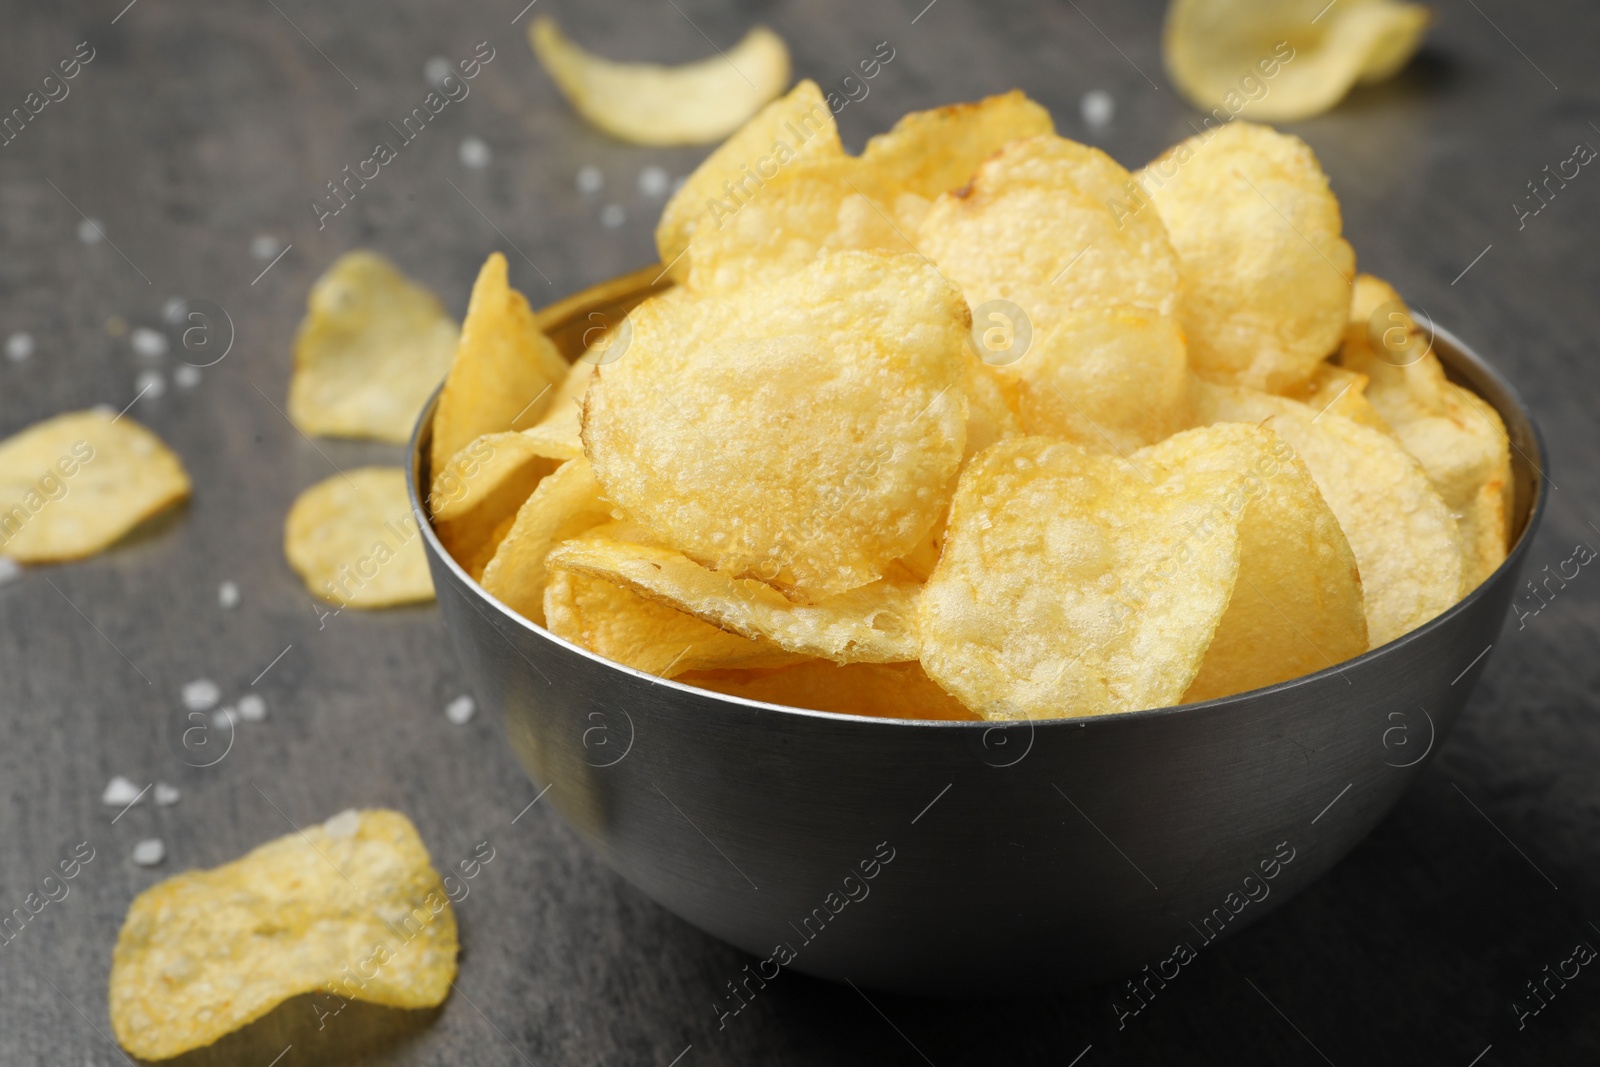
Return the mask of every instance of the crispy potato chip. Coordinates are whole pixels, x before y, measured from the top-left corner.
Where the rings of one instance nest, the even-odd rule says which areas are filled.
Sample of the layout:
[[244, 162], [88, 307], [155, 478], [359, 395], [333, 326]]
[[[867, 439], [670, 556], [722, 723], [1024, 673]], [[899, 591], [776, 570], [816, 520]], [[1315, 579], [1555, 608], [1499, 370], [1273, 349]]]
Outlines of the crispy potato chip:
[[547, 581], [546, 557], [553, 546], [611, 520], [612, 505], [604, 500], [587, 458], [581, 457], [568, 461], [543, 480], [517, 511], [514, 522], [483, 571], [480, 584], [489, 593], [536, 624], [545, 625], [544, 600]]
[[568, 460], [582, 455], [581, 422], [583, 400], [598, 365], [583, 358], [570, 366], [545, 415], [538, 423], [523, 432], [538, 455], [557, 460]]
[[1497, 568], [1507, 555], [1512, 492], [1509, 438], [1497, 411], [1474, 393], [1449, 381], [1431, 346], [1431, 336], [1417, 326], [1399, 295], [1385, 282], [1368, 274], [1357, 277], [1350, 321], [1340, 358], [1345, 367], [1370, 376], [1371, 405], [1379, 411], [1406, 450], [1417, 458], [1457, 521], [1464, 558], [1464, 594], [1475, 588]]
[[258, 847], [239, 859], [211, 870], [191, 870], [146, 889], [131, 903], [114, 949], [109, 994], [112, 1028], [124, 1050], [142, 1059], [163, 1060], [209, 1044], [255, 1020], [291, 997], [319, 991], [341, 1004], [346, 998], [410, 1010], [436, 1006], [445, 1001], [456, 973], [457, 927], [448, 896], [412, 823], [398, 811], [352, 809]]
[[967, 184], [982, 163], [1014, 140], [1055, 132], [1049, 112], [1018, 90], [980, 100], [906, 114], [887, 132], [869, 139], [860, 159], [889, 180], [915, 194], [930, 200]]
[[598, 531], [555, 547], [546, 560], [551, 569], [568, 569], [610, 581], [749, 639], [765, 638], [788, 651], [843, 662], [901, 662], [917, 659], [914, 612], [919, 583], [884, 579], [825, 599], [813, 605], [794, 604], [766, 583], [706, 568], [670, 548], [637, 542], [619, 534], [607, 537]]
[[546, 457], [526, 433], [511, 431], [484, 435], [458, 452], [434, 478], [428, 501], [441, 544], [474, 579], [479, 579], [500, 543], [512, 527], [517, 512], [543, 478], [560, 463]]
[[1426, 7], [1389, 0], [1348, 0], [1334, 5], [1322, 0], [1174, 0], [1168, 11], [1162, 42], [1164, 62], [1174, 83], [1196, 108], [1213, 111], [1222, 122], [1246, 109], [1254, 120], [1294, 122], [1333, 108], [1355, 84], [1381, 81], [1395, 74], [1418, 49], [1431, 16]]
[[1294, 400], [1245, 389], [1216, 386], [1196, 380], [1193, 401], [1198, 421], [1205, 424], [1223, 421], [1260, 422], [1286, 440], [1306, 466], [1346, 536], [1358, 563], [1364, 590], [1369, 639], [1375, 648], [1416, 628], [1454, 604], [1461, 594], [1462, 562], [1453, 517], [1417, 462], [1389, 436], [1326, 411], [1318, 415]]
[[817, 600], [879, 579], [892, 560], [913, 550], [943, 512], [963, 450], [968, 406], [963, 393], [969, 313], [959, 294], [919, 256], [845, 252], [825, 256], [781, 282], [698, 299], [656, 297], [631, 313], [633, 338], [624, 358], [601, 368], [586, 397], [582, 439], [606, 496], [666, 544], [733, 577], [753, 575], [780, 587], [794, 600]]
[[290, 383], [288, 411], [295, 424], [307, 434], [374, 439], [405, 444], [428, 397], [449, 370], [459, 337], [456, 325], [433, 294], [408, 280], [383, 258], [366, 250], [343, 254], [314, 284], [295, 341], [295, 367]]
[[765, 175], [797, 158], [841, 158], [844, 154], [830, 107], [814, 82], [804, 79], [785, 96], [769, 104], [703, 161], [666, 203], [655, 234], [661, 262], [667, 265], [672, 277], [680, 281], [688, 278], [689, 263], [683, 262], [692, 234], [710, 221], [710, 204], [722, 204], [730, 210], [748, 199], [759, 189]]
[[432, 416], [431, 468], [439, 472], [458, 451], [483, 435], [533, 426], [551, 407], [556, 388], [568, 376], [568, 365], [547, 337], [539, 331], [526, 298], [509, 286], [506, 259], [497, 251], [487, 258], [473, 287], [456, 352]]
[[1021, 421], [1013, 410], [996, 375], [976, 357], [966, 359], [964, 382], [968, 404], [968, 418], [966, 426], [966, 443], [962, 462], [966, 463], [991, 444], [1022, 433]]
[[782, 39], [764, 27], [755, 27], [737, 44], [713, 58], [674, 67], [645, 63], [617, 63], [586, 52], [568, 39], [550, 18], [538, 17], [529, 25], [529, 38], [536, 56], [577, 112], [594, 126], [623, 140], [646, 145], [704, 144], [719, 140], [734, 132], [787, 85], [790, 75], [789, 53]]
[[1218, 383], [1282, 392], [1307, 378], [1337, 346], [1348, 314], [1355, 255], [1342, 236], [1340, 208], [1312, 151], [1297, 138], [1240, 120], [1181, 142], [1141, 170], [1117, 211], [1127, 223], [1146, 214], [1149, 203], [1157, 208], [1182, 265], [1185, 287], [1181, 313], [1192, 370]]
[[59, 415], [35, 424], [0, 443], [0, 555], [28, 563], [65, 561], [91, 556], [116, 542], [140, 523], [187, 498], [192, 484], [179, 458], [155, 435], [132, 419], [96, 409]]
[[404, 472], [400, 468], [366, 467], [334, 475], [299, 494], [286, 519], [284, 545], [287, 559], [312, 594], [339, 607], [372, 608], [432, 600], [434, 592], [416, 521], [408, 499]]
[[1311, 377], [1284, 392], [1285, 396], [1305, 404], [1316, 412], [1327, 410], [1385, 433], [1392, 433], [1392, 429], [1374, 407], [1366, 395], [1369, 379], [1367, 375], [1355, 372], [1337, 364], [1325, 362], [1319, 365]]
[[1238, 472], [1202, 470], [1167, 478], [1152, 466], [1089, 453], [1073, 443], [1023, 436], [992, 446], [964, 470], [952, 505], [942, 556], [920, 599], [917, 617], [922, 665], [930, 677], [985, 719], [1073, 717], [1177, 704], [1197, 674], [1213, 633], [1226, 610], [1239, 568], [1239, 527], [1224, 506], [1229, 495], [1240, 492], [1244, 479]]
[[687, 672], [676, 677], [678, 681], [728, 695], [799, 708], [885, 718], [937, 720], [971, 720], [979, 718], [930, 680], [917, 662], [885, 664], [865, 663], [838, 664], [822, 659], [810, 660], [789, 667], [763, 670], [718, 670]]

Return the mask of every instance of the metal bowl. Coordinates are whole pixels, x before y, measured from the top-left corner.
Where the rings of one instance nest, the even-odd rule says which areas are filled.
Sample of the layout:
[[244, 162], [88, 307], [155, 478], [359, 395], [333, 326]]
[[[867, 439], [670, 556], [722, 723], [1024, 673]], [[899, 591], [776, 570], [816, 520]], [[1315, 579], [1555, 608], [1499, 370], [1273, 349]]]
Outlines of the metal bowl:
[[[705, 931], [761, 958], [729, 980], [750, 991], [784, 967], [886, 990], [945, 996], [996, 995], [1152, 973], [1170, 976], [1210, 942], [1260, 918], [1333, 866], [1383, 819], [1445, 738], [1488, 660], [1544, 504], [1542, 442], [1529, 413], [1510, 385], [1455, 337], [1437, 329], [1435, 347], [1451, 376], [1474, 389], [1501, 413], [1513, 443], [1515, 544], [1496, 573], [1452, 609], [1394, 642], [1338, 666], [1265, 689], [1199, 704], [1094, 718], [1000, 724], [876, 719], [793, 709], [708, 692], [627, 669], [553, 636], [492, 598], [442, 550], [418, 499], [427, 477], [432, 405], [423, 412], [411, 445], [410, 487], [446, 627], [480, 704], [503, 715], [511, 745], [536, 786], [611, 867], [656, 901]], [[583, 337], [653, 292], [654, 268], [579, 294], [542, 314], [541, 323], [573, 359]], [[740, 1003], [719, 987], [728, 1012]]]

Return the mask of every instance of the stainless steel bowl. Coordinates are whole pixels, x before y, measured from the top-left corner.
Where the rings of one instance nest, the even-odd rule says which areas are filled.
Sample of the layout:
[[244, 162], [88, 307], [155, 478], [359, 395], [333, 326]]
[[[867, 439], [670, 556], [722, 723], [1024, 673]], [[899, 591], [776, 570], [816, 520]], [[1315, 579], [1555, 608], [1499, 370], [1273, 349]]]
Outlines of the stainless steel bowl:
[[[728, 979], [752, 990], [783, 966], [868, 987], [930, 995], [997, 995], [1148, 973], [1172, 974], [1212, 940], [1259, 919], [1328, 869], [1373, 830], [1443, 742], [1488, 660], [1544, 504], [1542, 442], [1525, 406], [1506, 382], [1456, 338], [1439, 329], [1435, 346], [1449, 373], [1488, 400], [1502, 414], [1513, 443], [1516, 542], [1503, 566], [1461, 603], [1405, 637], [1336, 667], [1272, 687], [1206, 703], [1098, 718], [999, 724], [886, 720], [798, 710], [716, 694], [635, 672], [554, 637], [490, 597], [443, 551], [421, 508], [433, 406], [423, 412], [411, 446], [410, 484], [446, 628], [481, 704], [503, 715], [511, 745], [536, 786], [614, 870], [676, 915], [761, 959]], [[573, 358], [583, 335], [652, 292], [653, 269], [586, 291], [543, 313], [541, 323]], [[717, 989], [729, 1012], [739, 1006], [730, 990]]]

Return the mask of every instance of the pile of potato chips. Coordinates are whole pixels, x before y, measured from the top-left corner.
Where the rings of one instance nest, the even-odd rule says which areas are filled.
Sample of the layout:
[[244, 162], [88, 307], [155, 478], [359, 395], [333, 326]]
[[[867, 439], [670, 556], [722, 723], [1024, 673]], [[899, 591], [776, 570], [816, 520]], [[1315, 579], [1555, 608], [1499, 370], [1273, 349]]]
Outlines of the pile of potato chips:
[[1326, 176], [1303, 141], [1243, 121], [1210, 126], [1132, 174], [1102, 152], [1055, 135], [1048, 113], [1018, 92], [910, 116], [848, 156], [817, 86], [803, 81], [717, 148], [666, 206], [656, 238], [673, 285], [606, 327], [564, 377], [493, 258], [478, 280], [459, 349], [434, 421], [432, 511], [442, 542], [485, 590], [553, 633], [632, 668], [770, 702], [888, 717], [1018, 719], [1123, 712], [1225, 696], [1324, 669], [1399, 637], [1444, 611], [1490, 574], [1506, 555], [1511, 484], [1508, 437], [1494, 409], [1447, 378], [1425, 332], [1386, 283], [1358, 274]]

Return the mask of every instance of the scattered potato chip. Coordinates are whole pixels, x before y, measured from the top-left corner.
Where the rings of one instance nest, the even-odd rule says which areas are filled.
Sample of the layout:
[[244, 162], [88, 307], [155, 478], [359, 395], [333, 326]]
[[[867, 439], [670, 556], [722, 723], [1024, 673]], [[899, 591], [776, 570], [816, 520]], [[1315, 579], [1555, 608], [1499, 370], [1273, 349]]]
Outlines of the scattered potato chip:
[[931, 680], [917, 662], [884, 664], [868, 663], [838, 664], [820, 659], [774, 669], [731, 669], [687, 672], [676, 677], [678, 681], [728, 695], [791, 707], [884, 718], [936, 720], [970, 720], [978, 718]]
[[579, 535], [592, 528], [610, 522], [612, 505], [604, 500], [587, 458], [580, 456], [567, 462], [541, 481], [517, 512], [513, 523], [482, 572], [481, 584], [488, 593], [537, 624], [545, 625], [544, 602], [547, 579], [546, 558], [552, 546]]
[[375, 608], [434, 599], [434, 592], [416, 521], [409, 502], [404, 472], [400, 468], [366, 467], [334, 475], [302, 492], [289, 512], [285, 526], [285, 555], [312, 594], [341, 607]]
[[448, 371], [457, 345], [458, 329], [435, 296], [403, 276], [383, 258], [366, 250], [343, 254], [314, 284], [295, 341], [295, 367], [289, 390], [289, 416], [307, 434], [374, 439], [405, 444], [428, 397]]
[[914, 613], [919, 583], [885, 579], [829, 597], [811, 605], [794, 604], [766, 583], [706, 568], [670, 548], [641, 543], [619, 533], [608, 536], [594, 530], [587, 536], [561, 544], [550, 552], [546, 564], [553, 569], [568, 569], [610, 581], [719, 627], [751, 639], [767, 639], [788, 651], [842, 662], [900, 662], [917, 659]]
[[1333, 108], [1355, 84], [1378, 82], [1395, 74], [1417, 50], [1431, 16], [1424, 6], [1383, 0], [1346, 0], [1332, 5], [1325, 0], [1174, 0], [1168, 11], [1162, 42], [1164, 62], [1175, 85], [1198, 109], [1213, 110], [1222, 121], [1247, 109], [1253, 120], [1294, 122]]
[[568, 365], [547, 337], [539, 331], [526, 298], [509, 286], [506, 258], [497, 251], [487, 258], [473, 287], [454, 358], [437, 402], [432, 423], [431, 466], [440, 472], [448, 460], [480, 436], [534, 426], [551, 406], [556, 387], [568, 376]]
[[1371, 376], [1371, 405], [1380, 412], [1403, 446], [1420, 462], [1456, 520], [1462, 545], [1464, 564], [1464, 593], [1474, 589], [1500, 565], [1507, 555], [1512, 494], [1509, 439], [1499, 414], [1476, 394], [1449, 381], [1431, 346], [1431, 337], [1418, 327], [1399, 295], [1385, 282], [1367, 274], [1357, 277], [1350, 321], [1340, 359], [1346, 368]]
[[785, 88], [790, 78], [789, 52], [781, 38], [764, 27], [755, 27], [737, 44], [717, 56], [675, 67], [646, 63], [618, 63], [586, 52], [567, 38], [550, 18], [538, 17], [529, 25], [529, 38], [536, 56], [577, 112], [594, 126], [623, 140], [648, 145], [703, 144], [718, 141], [736, 130]]
[[398, 811], [348, 810], [321, 824], [280, 837], [221, 867], [186, 872], [145, 889], [131, 903], [114, 949], [109, 996], [112, 1029], [123, 1048], [140, 1059], [163, 1060], [206, 1045], [262, 1016], [290, 997], [320, 991], [330, 1003], [353, 999], [391, 1007], [417, 1009], [442, 1004], [456, 975], [457, 929], [449, 898], [412, 823]]
[[720, 210], [731, 210], [752, 197], [764, 181], [763, 177], [797, 158], [840, 158], [844, 155], [831, 109], [815, 83], [804, 79], [785, 96], [770, 103], [706, 158], [667, 202], [655, 233], [660, 259], [679, 282], [688, 277], [689, 263], [682, 262], [692, 236], [702, 225], [713, 224], [710, 205], [721, 205]]
[[64, 561], [88, 557], [110, 546], [143, 521], [186, 499], [192, 486], [180, 459], [155, 435], [132, 419], [97, 410], [62, 414], [35, 424], [0, 443], [0, 555], [31, 563]]
[[1281, 392], [1312, 376], [1320, 362], [1338, 346], [1350, 304], [1355, 254], [1341, 235], [1341, 213], [1318, 161], [1303, 141], [1262, 126], [1236, 121], [1186, 140], [1153, 161], [1136, 176], [1117, 212], [1126, 223], [1145, 216], [1148, 204], [1156, 206], [1181, 263], [1186, 287], [1181, 311], [1191, 368], [1200, 376], [1219, 383]]
[[598, 364], [580, 358], [568, 370], [545, 415], [538, 423], [524, 431], [533, 448], [539, 455], [558, 460], [568, 460], [582, 455], [581, 420], [583, 400]]
[[508, 534], [518, 511], [542, 479], [556, 468], [558, 461], [547, 458], [525, 432], [512, 431], [485, 435], [458, 452], [434, 478], [428, 501], [441, 544], [475, 580], [479, 579], [503, 538]]
[[1418, 463], [1389, 436], [1326, 411], [1318, 415], [1293, 400], [1245, 389], [1215, 386], [1197, 380], [1193, 400], [1198, 421], [1205, 424], [1221, 421], [1261, 422], [1287, 441], [1305, 464], [1343, 530], [1358, 563], [1364, 590], [1369, 639], [1375, 648], [1416, 628], [1454, 604], [1461, 594], [1462, 562], [1454, 519]]
[[862, 154], [862, 161], [908, 191], [930, 200], [966, 185], [983, 162], [1017, 139], [1056, 132], [1048, 111], [1018, 90], [980, 100], [905, 114], [889, 132], [870, 138]]
[[693, 300], [656, 297], [631, 313], [633, 338], [624, 358], [601, 368], [587, 394], [582, 438], [605, 495], [669, 546], [735, 577], [755, 576], [783, 588], [793, 600], [816, 600], [878, 580], [890, 562], [914, 549], [942, 513], [963, 451], [967, 406], [963, 393], [969, 313], [959, 294], [921, 257], [845, 252], [824, 256], [781, 282]]
[[1391, 433], [1392, 429], [1367, 398], [1368, 376], [1348, 369], [1338, 364], [1325, 362], [1319, 365], [1311, 377], [1284, 392], [1285, 396], [1305, 404], [1316, 412], [1327, 410], [1382, 432]]

